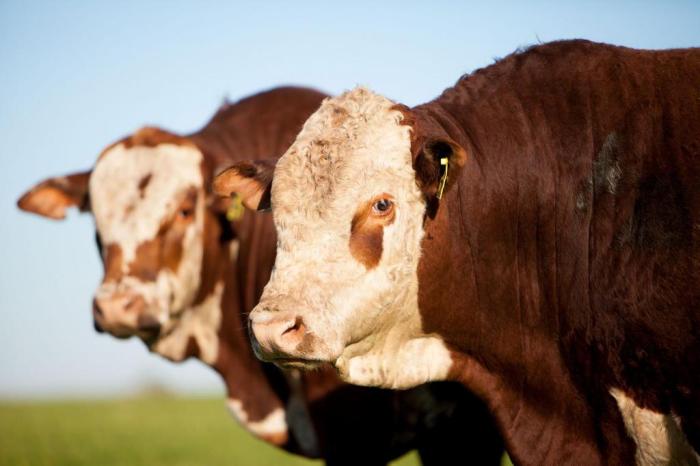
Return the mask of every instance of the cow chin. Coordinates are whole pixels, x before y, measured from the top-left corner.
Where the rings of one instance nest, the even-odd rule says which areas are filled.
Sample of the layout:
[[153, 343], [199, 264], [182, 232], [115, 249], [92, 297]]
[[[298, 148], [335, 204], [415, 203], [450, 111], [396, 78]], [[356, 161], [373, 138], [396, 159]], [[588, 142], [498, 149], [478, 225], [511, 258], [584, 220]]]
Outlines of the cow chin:
[[[312, 370], [334, 362], [336, 358], [329, 355], [324, 351], [314, 351], [310, 348], [306, 350], [302, 348], [297, 348], [293, 350], [283, 352], [276, 348], [262, 347], [255, 337], [252, 337], [252, 344], [256, 357], [262, 361], [272, 363], [284, 369], [293, 369]], [[307, 347], [310, 345], [302, 345]]]

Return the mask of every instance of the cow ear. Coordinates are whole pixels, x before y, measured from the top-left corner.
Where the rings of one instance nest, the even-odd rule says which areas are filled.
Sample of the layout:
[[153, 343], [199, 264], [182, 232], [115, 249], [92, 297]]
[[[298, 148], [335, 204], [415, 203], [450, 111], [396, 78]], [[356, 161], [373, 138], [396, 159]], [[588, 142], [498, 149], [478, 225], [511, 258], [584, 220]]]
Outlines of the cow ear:
[[413, 162], [413, 167], [416, 173], [416, 178], [419, 186], [429, 200], [439, 201], [458, 179], [462, 169], [468, 157], [464, 148], [449, 138], [431, 138], [426, 140], [421, 144]]
[[84, 212], [89, 210], [88, 184], [91, 171], [86, 171], [65, 176], [46, 179], [33, 187], [18, 200], [17, 205], [22, 210], [53, 219], [65, 219], [67, 208], [75, 206]]
[[270, 210], [270, 192], [275, 164], [276, 160], [256, 160], [239, 162], [225, 169], [213, 179], [213, 188], [214, 194], [224, 197], [229, 197], [234, 193], [238, 195], [242, 201], [244, 206], [252, 210], [265, 211]]

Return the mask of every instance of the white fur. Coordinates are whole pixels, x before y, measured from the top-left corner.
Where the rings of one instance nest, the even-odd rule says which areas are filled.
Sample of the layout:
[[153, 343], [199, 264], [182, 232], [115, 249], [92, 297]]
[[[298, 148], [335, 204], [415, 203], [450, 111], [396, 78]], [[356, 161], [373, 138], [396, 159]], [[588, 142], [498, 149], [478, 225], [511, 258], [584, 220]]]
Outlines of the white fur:
[[229, 398], [227, 401], [227, 406], [233, 417], [246, 429], [253, 434], [263, 439], [272, 437], [275, 438], [286, 437], [288, 431], [287, 426], [285, 412], [283, 408], [277, 408], [270, 412], [266, 417], [259, 421], [251, 421], [240, 400]]
[[[263, 317], [265, 310], [290, 310], [299, 312], [308, 330], [315, 338], [315, 347], [301, 357], [337, 362], [343, 377], [351, 383], [392, 387], [405, 387], [446, 377], [451, 362], [447, 351], [438, 337], [424, 338], [417, 299], [417, 275], [425, 204], [416, 183], [410, 150], [410, 127], [400, 124], [403, 114], [391, 108], [394, 103], [361, 87], [327, 101], [310, 117], [294, 143], [277, 163], [272, 190], [273, 214], [279, 237], [275, 270], [251, 319]], [[384, 228], [382, 257], [378, 265], [369, 270], [352, 256], [349, 247], [351, 219], [363, 204], [384, 192], [394, 197], [396, 210], [394, 222]]]
[[368, 386], [378, 386], [394, 389], [404, 389], [411, 388], [426, 382], [433, 381], [445, 380], [452, 365], [452, 360], [449, 352], [440, 338], [434, 337], [420, 337], [407, 340], [396, 349], [388, 351], [379, 351], [375, 347], [354, 357], [354, 346], [347, 347], [342, 356], [336, 361], [336, 365], [342, 378], [354, 384]]
[[629, 397], [619, 389], [614, 388], [609, 391], [615, 399], [622, 414], [627, 431], [637, 444], [636, 461], [637, 465], [644, 466], [663, 466], [667, 465], [680, 466], [690, 466], [700, 464], [700, 458], [688, 443], [676, 420], [673, 416], [664, 414], [641, 408]]
[[190, 308], [177, 319], [170, 319], [163, 330], [163, 335], [155, 343], [151, 349], [161, 355], [173, 361], [181, 361], [185, 356], [185, 352], [189, 338], [194, 338], [200, 350], [199, 358], [208, 365], [213, 365], [218, 354], [219, 339], [218, 334], [222, 319], [221, 300], [224, 288], [223, 283], [219, 282], [212, 293], [199, 305]]

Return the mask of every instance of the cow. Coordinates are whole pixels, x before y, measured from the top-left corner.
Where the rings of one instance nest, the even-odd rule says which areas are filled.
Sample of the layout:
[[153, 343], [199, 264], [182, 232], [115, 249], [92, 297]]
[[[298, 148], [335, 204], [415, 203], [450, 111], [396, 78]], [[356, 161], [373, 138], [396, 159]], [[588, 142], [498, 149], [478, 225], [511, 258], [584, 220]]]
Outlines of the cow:
[[203, 129], [186, 137], [154, 127], [146, 127], [104, 149], [91, 171], [47, 180], [34, 187], [19, 200], [19, 208], [54, 219], [62, 219], [72, 205], [91, 213], [95, 220], [97, 245], [104, 264], [104, 279], [94, 295], [93, 311], [95, 328], [120, 338], [139, 337], [151, 351], [177, 363], [193, 356], [219, 372], [226, 387], [228, 408], [239, 422], [255, 436], [288, 451], [309, 457], [325, 459], [328, 464], [383, 464], [416, 447], [425, 464], [449, 464], [465, 452], [465, 444], [450, 434], [456, 427], [472, 431], [471, 452], [475, 464], [498, 464], [504, 448], [485, 406], [459, 385], [435, 384], [401, 392], [350, 386], [340, 382], [332, 367], [310, 374], [283, 371], [255, 359], [247, 337], [246, 317], [259, 298], [274, 262], [276, 236], [271, 219], [244, 212], [237, 201], [221, 201], [208, 190], [209, 182], [219, 168], [251, 156], [260, 164], [269, 164], [290, 145], [305, 119], [318, 108], [325, 94], [302, 88], [278, 88], [223, 106]]
[[260, 166], [254, 181], [235, 164], [215, 180], [216, 191], [224, 196], [245, 186], [243, 203], [251, 208], [271, 208], [279, 237], [275, 268], [258, 304], [249, 316], [257, 356], [285, 367], [311, 368], [331, 361], [346, 382], [402, 389], [433, 380], [459, 381], [488, 403], [514, 462], [521, 465], [698, 464], [700, 438], [700, 48], [651, 52], [573, 39], [526, 48], [462, 78], [431, 102], [409, 108], [361, 87], [324, 101], [274, 168]]

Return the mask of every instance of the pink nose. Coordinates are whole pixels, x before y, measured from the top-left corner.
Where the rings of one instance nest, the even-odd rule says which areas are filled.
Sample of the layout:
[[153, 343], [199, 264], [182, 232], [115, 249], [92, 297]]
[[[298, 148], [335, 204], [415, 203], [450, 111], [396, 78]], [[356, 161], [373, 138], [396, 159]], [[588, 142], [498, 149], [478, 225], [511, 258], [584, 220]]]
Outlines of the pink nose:
[[142, 296], [132, 293], [116, 293], [108, 296], [96, 297], [93, 302], [93, 315], [95, 323], [95, 327], [101, 330], [105, 330], [118, 337], [127, 337], [139, 332], [150, 332], [159, 330], [159, 324], [152, 322], [156, 319], [149, 318], [145, 314], [146, 303]]
[[266, 361], [293, 358], [306, 333], [306, 327], [300, 317], [293, 313], [287, 312], [278, 312], [261, 309], [250, 313], [250, 323], [253, 346], [259, 358]]

